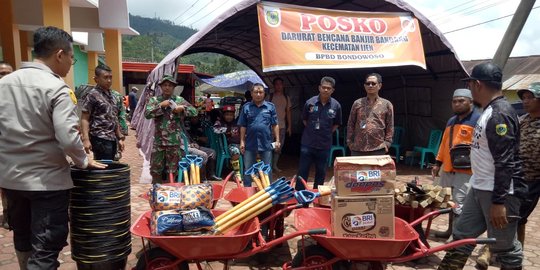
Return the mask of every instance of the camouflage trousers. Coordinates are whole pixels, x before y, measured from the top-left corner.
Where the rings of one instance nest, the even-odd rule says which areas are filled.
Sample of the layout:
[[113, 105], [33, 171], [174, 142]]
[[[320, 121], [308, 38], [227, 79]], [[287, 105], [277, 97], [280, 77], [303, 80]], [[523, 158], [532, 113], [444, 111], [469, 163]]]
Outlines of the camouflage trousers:
[[153, 183], [158, 183], [162, 182], [163, 173], [165, 172], [167, 176], [171, 173], [174, 175], [176, 175], [178, 171], [178, 164], [183, 154], [183, 150], [178, 146], [164, 146], [154, 145], [152, 150], [150, 163], [151, 162], [150, 172], [153, 179]]

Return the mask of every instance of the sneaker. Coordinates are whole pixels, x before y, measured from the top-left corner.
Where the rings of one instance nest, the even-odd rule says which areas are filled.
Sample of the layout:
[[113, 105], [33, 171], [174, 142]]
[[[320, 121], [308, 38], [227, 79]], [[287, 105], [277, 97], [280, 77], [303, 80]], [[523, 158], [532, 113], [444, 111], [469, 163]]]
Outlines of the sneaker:
[[484, 245], [481, 249], [480, 248], [479, 255], [476, 261], [477, 262], [476, 267], [478, 269], [483, 270], [487, 270], [489, 266], [491, 258], [491, 253], [489, 249], [488, 245]]

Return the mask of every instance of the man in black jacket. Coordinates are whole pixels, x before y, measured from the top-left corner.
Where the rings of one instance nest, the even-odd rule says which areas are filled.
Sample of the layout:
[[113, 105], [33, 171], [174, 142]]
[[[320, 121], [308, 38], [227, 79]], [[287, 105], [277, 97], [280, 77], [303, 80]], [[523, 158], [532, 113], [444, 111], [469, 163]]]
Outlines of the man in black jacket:
[[[483, 63], [474, 67], [471, 76], [466, 80], [472, 93], [474, 102], [481, 106], [484, 110], [475, 128], [471, 152], [471, 163], [473, 174], [470, 180], [471, 188], [465, 200], [462, 215], [454, 228], [453, 239], [475, 238], [487, 231], [488, 237], [497, 239], [496, 243], [489, 246], [490, 250], [497, 258], [504, 270], [522, 269], [523, 253], [521, 244], [516, 237], [519, 215], [520, 201], [518, 197], [526, 192], [521, 165], [519, 158], [519, 124], [517, 114], [503, 96], [502, 91], [502, 70], [497, 66], [491, 63]], [[467, 245], [448, 251], [439, 266], [439, 270], [462, 269], [473, 250], [474, 245]]]

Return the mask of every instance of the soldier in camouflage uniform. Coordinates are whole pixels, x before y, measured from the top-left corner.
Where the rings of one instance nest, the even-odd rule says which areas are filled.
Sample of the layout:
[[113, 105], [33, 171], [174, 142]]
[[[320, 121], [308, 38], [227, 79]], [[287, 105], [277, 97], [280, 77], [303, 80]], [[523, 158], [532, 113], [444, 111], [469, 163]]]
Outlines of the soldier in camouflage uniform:
[[159, 81], [159, 85], [162, 91], [162, 95], [150, 99], [146, 107], [145, 116], [148, 119], [154, 119], [155, 130], [153, 147], [151, 157], [151, 165], [150, 172], [153, 179], [153, 183], [159, 183], [163, 182], [163, 175], [164, 169], [168, 176], [171, 172], [175, 177], [178, 170], [178, 164], [182, 150], [182, 129], [184, 116], [193, 116], [197, 115], [197, 111], [191, 104], [181, 97], [173, 94], [173, 90], [177, 84], [176, 80], [170, 75], [166, 75]]
[[527, 114], [520, 117], [520, 156], [522, 160], [524, 174], [526, 182], [529, 188], [527, 197], [522, 202], [520, 209], [520, 213], [521, 219], [518, 223], [518, 239], [524, 245], [525, 233], [525, 226], [528, 217], [532, 212], [538, 203], [540, 196], [540, 153], [539, 149], [540, 141], [540, 82], [536, 82], [529, 85], [528, 89], [520, 90], [517, 93], [520, 98], [523, 102], [523, 106]]
[[121, 131], [122, 134], [126, 136], [128, 135], [127, 115], [126, 109], [124, 105], [123, 98], [122, 94], [116, 91], [111, 89], [111, 93], [116, 100], [116, 104], [118, 108], [118, 119]]
[[[120, 93], [116, 91], [111, 89], [111, 93], [116, 100], [117, 98], [116, 104], [118, 108], [118, 120], [120, 128], [121, 133], [125, 136], [129, 136], [128, 135], [127, 115], [126, 108], [123, 101], [123, 97]], [[122, 156], [121, 151], [117, 151], [117, 153], [115, 156], [114, 160], [118, 161], [119, 160], [120, 160]]]

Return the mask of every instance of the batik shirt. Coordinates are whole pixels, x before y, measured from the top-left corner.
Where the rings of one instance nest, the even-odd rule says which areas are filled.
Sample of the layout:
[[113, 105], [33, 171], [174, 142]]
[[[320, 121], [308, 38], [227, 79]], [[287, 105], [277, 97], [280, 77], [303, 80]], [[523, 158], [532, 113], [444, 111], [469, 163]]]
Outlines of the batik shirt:
[[520, 117], [520, 131], [521, 135], [520, 144], [520, 157], [522, 161], [522, 164], [525, 175], [525, 180], [530, 181], [536, 180], [540, 180], [540, 118], [534, 118], [527, 114]]
[[89, 133], [92, 136], [111, 141], [116, 141], [116, 130], [119, 124], [118, 118], [119, 112], [118, 101], [113, 95], [110, 90], [105, 90], [97, 86], [89, 91], [83, 101], [82, 111], [89, 113], [90, 121]]
[[350, 114], [347, 127], [347, 140], [349, 148], [354, 151], [361, 152], [368, 152], [383, 149], [391, 144], [394, 131], [394, 120], [393, 107], [390, 101], [380, 97], [379, 96], [373, 104], [369, 104], [367, 97], [364, 97], [357, 100], [353, 103]]
[[183, 116], [193, 116], [197, 115], [197, 109], [194, 107], [182, 97], [173, 95], [168, 99], [174, 101], [177, 105], [181, 105], [185, 107], [185, 109], [182, 113], [178, 114], [173, 113], [171, 107], [162, 108], [159, 104], [165, 100], [164, 96], [152, 97], [146, 106], [145, 115], [146, 119], [154, 119], [155, 130], [154, 137], [154, 145], [161, 146], [176, 146], [181, 145], [182, 139]]

